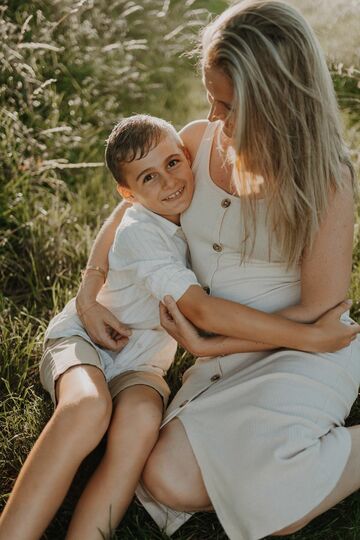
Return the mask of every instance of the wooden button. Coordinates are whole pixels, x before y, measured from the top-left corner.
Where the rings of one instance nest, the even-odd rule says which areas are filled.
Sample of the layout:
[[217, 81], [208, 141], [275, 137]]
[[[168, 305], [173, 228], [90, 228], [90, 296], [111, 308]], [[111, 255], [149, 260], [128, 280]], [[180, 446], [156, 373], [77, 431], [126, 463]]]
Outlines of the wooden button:
[[222, 247], [220, 244], [214, 243], [212, 247], [213, 247], [213, 250], [217, 252], [221, 252], [223, 248]]
[[231, 204], [231, 200], [227, 198], [226, 198], [222, 200], [221, 205], [224, 208], [228, 208]]

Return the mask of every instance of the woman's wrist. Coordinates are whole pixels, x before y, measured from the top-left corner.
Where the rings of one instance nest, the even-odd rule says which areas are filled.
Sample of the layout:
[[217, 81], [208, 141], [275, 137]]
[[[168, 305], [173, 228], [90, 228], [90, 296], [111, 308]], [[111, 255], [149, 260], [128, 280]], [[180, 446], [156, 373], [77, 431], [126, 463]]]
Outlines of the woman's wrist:
[[318, 352], [322, 350], [321, 344], [322, 342], [322, 337], [320, 329], [314, 324], [304, 324], [304, 329], [301, 333], [301, 342], [299, 342], [297, 349], [312, 352]]

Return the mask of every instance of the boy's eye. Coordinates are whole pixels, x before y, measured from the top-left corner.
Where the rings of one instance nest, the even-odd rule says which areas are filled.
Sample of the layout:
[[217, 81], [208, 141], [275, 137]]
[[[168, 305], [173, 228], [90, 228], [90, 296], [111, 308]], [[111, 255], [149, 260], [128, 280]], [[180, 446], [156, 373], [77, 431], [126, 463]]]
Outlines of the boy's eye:
[[152, 173], [148, 173], [150, 174], [145, 175], [143, 181], [144, 183], [149, 181], [153, 179], [155, 175]]
[[168, 164], [169, 167], [173, 167], [178, 163], [181, 161], [179, 159], [175, 159], [175, 158], [171, 160], [170, 160]]

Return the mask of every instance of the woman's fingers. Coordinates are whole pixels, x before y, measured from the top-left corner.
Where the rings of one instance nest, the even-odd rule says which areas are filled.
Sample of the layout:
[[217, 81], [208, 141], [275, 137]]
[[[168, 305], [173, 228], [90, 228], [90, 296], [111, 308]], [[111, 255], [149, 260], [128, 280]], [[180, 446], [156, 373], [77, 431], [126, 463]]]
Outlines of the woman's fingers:
[[172, 319], [177, 323], [181, 322], [183, 316], [180, 311], [175, 301], [171, 296], [167, 295], [164, 298], [164, 303], [167, 310]]

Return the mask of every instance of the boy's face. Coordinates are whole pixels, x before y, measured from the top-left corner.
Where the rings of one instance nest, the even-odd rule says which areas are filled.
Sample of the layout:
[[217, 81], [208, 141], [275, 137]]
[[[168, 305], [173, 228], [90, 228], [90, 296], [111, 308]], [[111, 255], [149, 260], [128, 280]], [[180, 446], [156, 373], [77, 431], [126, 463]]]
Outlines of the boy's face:
[[120, 194], [134, 202], [138, 202], [148, 209], [174, 223], [179, 224], [180, 214], [188, 208], [192, 199], [194, 188], [193, 174], [190, 166], [190, 162], [176, 139], [170, 135], [164, 135], [157, 146], [151, 150], [145, 157], [122, 165], [122, 171], [129, 188], [118, 187]]

